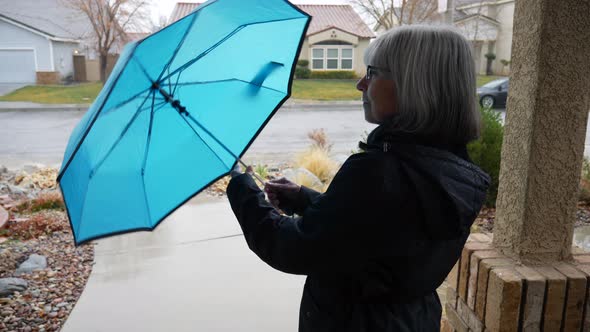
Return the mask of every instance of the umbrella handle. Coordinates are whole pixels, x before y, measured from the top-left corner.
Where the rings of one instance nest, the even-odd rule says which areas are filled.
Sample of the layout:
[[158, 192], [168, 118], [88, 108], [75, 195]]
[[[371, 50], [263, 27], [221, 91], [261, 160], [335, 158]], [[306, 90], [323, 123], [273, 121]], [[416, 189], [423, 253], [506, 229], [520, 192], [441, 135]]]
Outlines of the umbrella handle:
[[[266, 185], [266, 182], [255, 172], [252, 173], [252, 174], [263, 186]], [[246, 168], [249, 167], [239, 158], [237, 158], [237, 161], [240, 163]]]

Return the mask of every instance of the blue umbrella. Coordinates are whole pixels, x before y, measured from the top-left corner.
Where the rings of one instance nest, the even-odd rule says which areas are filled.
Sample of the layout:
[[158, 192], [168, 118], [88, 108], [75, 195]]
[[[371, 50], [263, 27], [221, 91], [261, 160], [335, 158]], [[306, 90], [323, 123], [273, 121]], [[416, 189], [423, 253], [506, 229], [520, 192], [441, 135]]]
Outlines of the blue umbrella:
[[230, 171], [273, 115], [290, 95], [293, 73], [310, 17], [285, 0], [210, 0], [182, 19], [144, 39], [126, 46], [102, 91], [72, 133], [66, 149], [58, 180], [63, 195], [76, 244], [105, 236], [139, 230], [151, 230], [179, 206]]

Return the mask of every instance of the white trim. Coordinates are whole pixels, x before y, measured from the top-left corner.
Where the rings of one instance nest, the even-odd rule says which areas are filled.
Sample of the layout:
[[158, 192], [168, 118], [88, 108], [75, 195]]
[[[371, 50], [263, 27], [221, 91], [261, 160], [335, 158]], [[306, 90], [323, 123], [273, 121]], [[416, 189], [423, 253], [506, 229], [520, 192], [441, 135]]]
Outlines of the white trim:
[[457, 10], [461, 10], [473, 8], [476, 8], [480, 6], [488, 6], [499, 5], [511, 2], [513, 2], [516, 0], [500, 0], [496, 1], [489, 1], [478, 3], [471, 4], [458, 7], [456, 7]]
[[[329, 71], [346, 70], [350, 70], [354, 71], [355, 48], [354, 45], [334, 45], [316, 44], [309, 47], [309, 57], [311, 66], [310, 69], [313, 70]], [[321, 69], [317, 69], [313, 67], [313, 59], [319, 60], [319, 58], [313, 58], [313, 49], [323, 49], [324, 53], [322, 58], [323, 64]], [[337, 68], [327, 68], [328, 54], [328, 49], [338, 49], [338, 58], [329, 58], [329, 60], [337, 59]], [[342, 58], [342, 49], [350, 49], [352, 52], [352, 58]], [[351, 68], [342, 68], [342, 60], [351, 60]]]
[[71, 39], [56, 37], [51, 37], [53, 38], [49, 38], [53, 41], [60, 42], [71, 43], [75, 43], [77, 44], [82, 42], [82, 40], [78, 39]]
[[53, 43], [52, 42], [50, 39], [47, 39], [47, 40], [49, 43], [50, 60], [51, 66], [51, 72], [55, 72], [54, 55]]
[[481, 19], [481, 20], [489, 22], [489, 23], [500, 27], [501, 23], [493, 19], [489, 18], [484, 15], [478, 14], [480, 15], [476, 14], [475, 15], [457, 20], [453, 23], [458, 24], [459, 24], [470, 21], [474, 19]]
[[33, 52], [34, 59], [35, 65], [35, 72], [38, 72], [38, 63], [37, 58], [36, 49], [31, 47], [0, 47], [0, 51], [5, 50], [32, 50]]
[[56, 41], [65, 42], [79, 43], [82, 41], [80, 40], [72, 39], [56, 37], [50, 35], [41, 31], [33, 29], [27, 26], [12, 19], [7, 18], [2, 16], [0, 16], [0, 20], [1, 20], [14, 25], [21, 28], [33, 33], [44, 37], [48, 39]]

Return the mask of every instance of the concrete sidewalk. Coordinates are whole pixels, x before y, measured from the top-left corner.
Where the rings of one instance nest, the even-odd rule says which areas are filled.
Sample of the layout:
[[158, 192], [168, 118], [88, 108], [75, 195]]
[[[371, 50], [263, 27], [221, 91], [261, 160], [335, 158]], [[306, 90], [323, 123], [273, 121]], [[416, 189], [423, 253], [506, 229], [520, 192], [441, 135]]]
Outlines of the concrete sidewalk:
[[95, 252], [95, 264], [86, 287], [63, 328], [62, 332], [93, 331], [173, 331], [177, 332], [186, 331], [297, 331], [299, 304], [304, 281], [304, 277], [285, 274], [272, 269], [251, 252], [248, 248], [226, 198], [220, 199], [205, 199], [197, 197], [169, 216], [154, 232], [140, 232], [99, 240]]

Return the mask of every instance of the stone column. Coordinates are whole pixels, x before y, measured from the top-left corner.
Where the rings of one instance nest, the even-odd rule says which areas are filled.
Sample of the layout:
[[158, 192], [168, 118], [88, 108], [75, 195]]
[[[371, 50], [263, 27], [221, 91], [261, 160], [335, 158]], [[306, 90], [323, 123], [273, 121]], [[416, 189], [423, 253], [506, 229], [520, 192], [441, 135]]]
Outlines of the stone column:
[[500, 182], [493, 244], [506, 255], [525, 263], [537, 263], [570, 259], [578, 189], [588, 113], [590, 109], [590, 0], [517, 0], [515, 6], [510, 89], [507, 109], [500, 176]]

